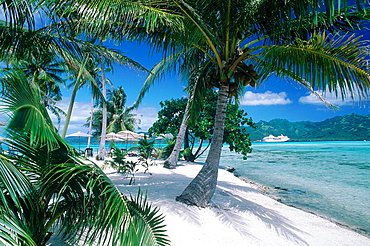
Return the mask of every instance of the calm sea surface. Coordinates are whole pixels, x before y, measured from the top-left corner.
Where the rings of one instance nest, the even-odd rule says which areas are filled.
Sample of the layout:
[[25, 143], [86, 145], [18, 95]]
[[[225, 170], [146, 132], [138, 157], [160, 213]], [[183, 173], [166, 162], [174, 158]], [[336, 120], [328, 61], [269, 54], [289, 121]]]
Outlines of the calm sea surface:
[[[352, 142], [296, 142], [274, 143], [253, 143], [253, 151], [245, 161], [240, 155], [229, 151], [227, 146], [223, 147], [220, 165], [235, 167], [238, 174], [262, 185], [269, 187], [268, 193], [278, 198], [284, 203], [309, 211], [338, 222], [343, 223], [360, 232], [370, 235], [370, 141]], [[196, 161], [204, 162], [207, 155], [203, 155]], [[98, 145], [93, 145], [95, 156], [98, 150]]]
[[[220, 165], [235, 167], [238, 174], [258, 183], [273, 188], [268, 191], [279, 198], [283, 203], [307, 210], [336, 221], [344, 223], [361, 232], [370, 235], [370, 142], [297, 142], [275, 143], [253, 143], [253, 152], [245, 162], [240, 155], [230, 152], [225, 145], [223, 149]], [[204, 157], [198, 161], [205, 161]]]

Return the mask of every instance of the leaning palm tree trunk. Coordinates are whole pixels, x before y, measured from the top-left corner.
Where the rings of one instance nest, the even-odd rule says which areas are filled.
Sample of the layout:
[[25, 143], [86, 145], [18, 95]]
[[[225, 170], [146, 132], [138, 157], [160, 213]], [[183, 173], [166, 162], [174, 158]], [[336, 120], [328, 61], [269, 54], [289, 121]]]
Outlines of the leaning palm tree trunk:
[[102, 92], [103, 96], [102, 111], [102, 123], [101, 136], [99, 150], [98, 156], [102, 159], [104, 159], [106, 154], [105, 143], [106, 136], [107, 120], [107, 111], [106, 96], [107, 92], [106, 87], [106, 81], [104, 69], [103, 57], [101, 63], [102, 83]]
[[72, 114], [74, 104], [77, 93], [78, 87], [78, 81], [76, 81], [76, 85], [73, 90], [71, 96], [65, 121], [62, 133], [62, 135], [61, 135], [63, 139], [67, 136], [66, 135], [70, 121]]
[[176, 138], [176, 142], [174, 147], [170, 155], [166, 160], [164, 163], [164, 167], [167, 168], [172, 169], [176, 168], [177, 162], [179, 157], [180, 151], [186, 132], [187, 127], [187, 123], [189, 116], [189, 112], [188, 114], [189, 108], [189, 103], [187, 103], [187, 104], [180, 128], [178, 134]]
[[75, 100], [76, 98], [77, 92], [81, 86], [81, 81], [83, 74], [83, 67], [85, 66], [88, 59], [86, 58], [84, 61], [83, 65], [80, 69], [72, 92], [68, 109], [66, 117], [65, 122], [62, 133], [62, 135], [61, 135], [63, 139], [65, 138], [68, 128], [72, 114], [73, 109]]
[[186, 188], [181, 195], [176, 198], [176, 200], [190, 205], [195, 205], [201, 207], [205, 207], [212, 197], [215, 191], [218, 175], [219, 162], [221, 154], [222, 144], [223, 142], [224, 126], [226, 114], [229, 86], [227, 85], [221, 84], [219, 91], [217, 105], [217, 109], [215, 119], [215, 126], [210, 148], [209, 153], [206, 160], [204, 165], [198, 174]]

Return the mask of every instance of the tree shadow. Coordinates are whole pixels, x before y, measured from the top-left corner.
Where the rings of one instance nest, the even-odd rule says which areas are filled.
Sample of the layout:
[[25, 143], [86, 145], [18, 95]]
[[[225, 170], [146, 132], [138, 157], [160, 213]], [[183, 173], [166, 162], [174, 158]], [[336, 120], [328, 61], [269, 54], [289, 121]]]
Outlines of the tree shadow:
[[246, 234], [252, 236], [249, 232], [249, 228], [254, 225], [249, 225], [247, 220], [246, 222], [243, 213], [249, 213], [254, 215], [260, 220], [269, 228], [274, 231], [279, 235], [282, 236], [288, 240], [294, 242], [298, 245], [309, 245], [296, 233], [298, 232], [302, 233], [302, 231], [292, 225], [291, 221], [277, 211], [274, 210], [261, 205], [248, 199], [251, 193], [261, 193], [256, 190], [251, 188], [236, 185], [223, 181], [219, 182], [214, 196], [211, 202], [220, 220], [224, 223], [234, 228], [242, 234]]
[[137, 173], [135, 185], [128, 185], [120, 181], [117, 175], [109, 175], [119, 190], [125, 194], [130, 193], [136, 195], [139, 188], [145, 193], [146, 191], [149, 201], [154, 205], [160, 207], [161, 211], [166, 214], [172, 214], [181, 218], [185, 221], [199, 225], [203, 224], [198, 212], [204, 209], [209, 209], [221, 222], [237, 231], [242, 235], [247, 235], [256, 239], [252, 234], [251, 231], [253, 221], [245, 221], [247, 217], [245, 214], [249, 213], [255, 216], [269, 228], [274, 231], [279, 235], [299, 245], [309, 245], [298, 234], [303, 232], [292, 225], [291, 221], [276, 211], [254, 202], [251, 198], [257, 195], [262, 195], [258, 190], [245, 186], [238, 185], [234, 183], [225, 181], [218, 181], [216, 190], [209, 207], [205, 208], [200, 208], [186, 205], [175, 201], [175, 197], [179, 195], [192, 180], [195, 176], [182, 174], [178, 169], [166, 170], [161, 173], [156, 173], [152, 175]]

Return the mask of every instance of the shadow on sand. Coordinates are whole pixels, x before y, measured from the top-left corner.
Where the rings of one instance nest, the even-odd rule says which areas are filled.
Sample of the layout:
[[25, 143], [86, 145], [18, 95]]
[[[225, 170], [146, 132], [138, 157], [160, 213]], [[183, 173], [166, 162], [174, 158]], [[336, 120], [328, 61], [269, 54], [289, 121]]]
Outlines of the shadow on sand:
[[270, 229], [290, 241], [298, 245], [309, 245], [298, 234], [303, 232], [291, 225], [289, 220], [278, 212], [255, 202], [251, 198], [262, 194], [258, 190], [226, 181], [218, 181], [217, 187], [214, 195], [209, 207], [205, 208], [199, 208], [186, 205], [175, 201], [175, 197], [179, 195], [191, 181], [196, 173], [196, 170], [194, 175], [184, 175], [181, 169], [196, 165], [195, 169], [200, 168], [200, 164], [190, 164], [185, 167], [180, 165], [175, 169], [171, 170], [165, 169], [159, 173], [153, 172], [153, 175], [138, 173], [135, 175], [136, 179], [135, 185], [129, 185], [124, 179], [122, 175], [111, 173], [109, 176], [118, 188], [124, 193], [136, 194], [140, 186], [141, 191], [147, 192], [148, 198], [153, 204], [160, 207], [162, 212], [176, 214], [184, 220], [199, 225], [202, 223], [199, 213], [201, 209], [206, 209], [213, 213], [215, 217], [230, 228], [232, 228], [241, 234], [257, 239], [253, 236], [251, 231], [254, 221], [246, 221], [247, 216], [242, 216], [247, 213], [256, 217], [266, 225]]

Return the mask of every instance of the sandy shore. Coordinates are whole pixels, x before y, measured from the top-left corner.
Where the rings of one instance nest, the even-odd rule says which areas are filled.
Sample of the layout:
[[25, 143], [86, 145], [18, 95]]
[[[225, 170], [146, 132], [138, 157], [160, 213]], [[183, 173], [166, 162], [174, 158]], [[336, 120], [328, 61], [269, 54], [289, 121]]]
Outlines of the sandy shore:
[[281, 246], [300, 245], [325, 246], [370, 246], [370, 238], [364, 236], [355, 232], [339, 226], [334, 223], [315, 215], [280, 203], [275, 200], [264, 195], [249, 184], [241, 180], [225, 170], [220, 170], [219, 175], [217, 189], [209, 207], [205, 208], [192, 207], [175, 201], [175, 197], [179, 195], [200, 170], [201, 165], [196, 163], [179, 162], [179, 166], [173, 170], [163, 168], [163, 161], [157, 161], [157, 165], [149, 167], [150, 175], [139, 171], [135, 176], [135, 185], [129, 185], [129, 179], [110, 168], [104, 169], [107, 174], [120, 190], [126, 194], [131, 193], [135, 196], [139, 187], [148, 193], [148, 200], [154, 205], [158, 206], [165, 217], [167, 231], [173, 246], [202, 246], [206, 245], [219, 246], [242, 246], [246, 245], [261, 246]]

